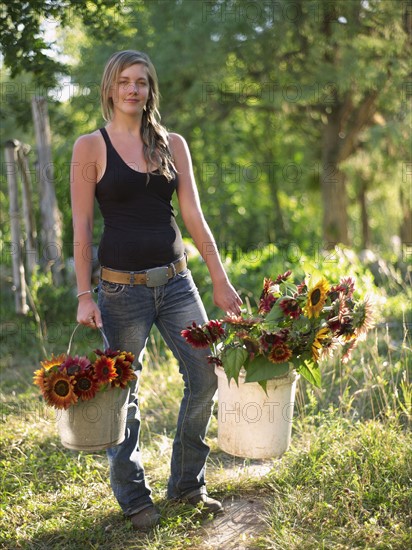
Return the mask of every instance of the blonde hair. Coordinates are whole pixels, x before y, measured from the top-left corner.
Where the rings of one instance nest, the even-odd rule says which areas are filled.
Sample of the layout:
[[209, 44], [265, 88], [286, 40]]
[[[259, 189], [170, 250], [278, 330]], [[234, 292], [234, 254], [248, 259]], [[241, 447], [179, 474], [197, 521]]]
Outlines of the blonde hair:
[[125, 50], [113, 54], [106, 63], [101, 81], [100, 98], [103, 117], [107, 122], [112, 119], [114, 110], [113, 100], [111, 96], [112, 87], [123, 70], [135, 64], [143, 64], [147, 69], [149, 84], [149, 96], [142, 117], [141, 133], [143, 144], [144, 157], [148, 167], [154, 166], [158, 167], [159, 172], [170, 181], [175, 177], [176, 171], [169, 146], [168, 132], [160, 122], [159, 103], [159, 93], [158, 80], [155, 68], [147, 55], [143, 52], [132, 50]]

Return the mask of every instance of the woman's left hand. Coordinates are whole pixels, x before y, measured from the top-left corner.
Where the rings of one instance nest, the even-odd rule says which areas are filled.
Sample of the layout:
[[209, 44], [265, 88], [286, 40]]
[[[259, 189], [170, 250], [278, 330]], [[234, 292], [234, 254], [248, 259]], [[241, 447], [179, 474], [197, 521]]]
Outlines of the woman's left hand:
[[215, 283], [214, 286], [213, 297], [215, 305], [222, 309], [226, 313], [232, 315], [239, 315], [241, 312], [240, 307], [243, 303], [242, 300], [234, 288], [229, 281], [225, 281], [219, 284]]

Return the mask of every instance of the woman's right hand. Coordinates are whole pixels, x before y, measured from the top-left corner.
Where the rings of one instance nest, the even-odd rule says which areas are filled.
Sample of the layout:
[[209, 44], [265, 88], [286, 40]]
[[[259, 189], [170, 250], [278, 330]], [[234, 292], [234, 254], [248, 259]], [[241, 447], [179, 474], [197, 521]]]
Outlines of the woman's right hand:
[[79, 301], [77, 313], [77, 322], [84, 325], [88, 326], [92, 328], [101, 328], [103, 327], [100, 310], [90, 295], [87, 295], [79, 297]]

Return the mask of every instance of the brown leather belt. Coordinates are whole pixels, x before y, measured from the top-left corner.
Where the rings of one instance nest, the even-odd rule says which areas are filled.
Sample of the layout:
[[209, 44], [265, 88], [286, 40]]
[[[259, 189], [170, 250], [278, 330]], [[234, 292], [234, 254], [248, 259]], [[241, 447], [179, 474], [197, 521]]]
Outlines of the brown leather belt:
[[168, 280], [184, 270], [187, 265], [186, 257], [182, 257], [182, 258], [171, 264], [164, 266], [153, 268], [143, 272], [132, 272], [118, 271], [103, 267], [101, 268], [100, 275], [101, 279], [108, 282], [120, 284], [126, 284], [132, 286], [140, 284], [144, 284], [149, 287], [153, 287], [166, 284]]

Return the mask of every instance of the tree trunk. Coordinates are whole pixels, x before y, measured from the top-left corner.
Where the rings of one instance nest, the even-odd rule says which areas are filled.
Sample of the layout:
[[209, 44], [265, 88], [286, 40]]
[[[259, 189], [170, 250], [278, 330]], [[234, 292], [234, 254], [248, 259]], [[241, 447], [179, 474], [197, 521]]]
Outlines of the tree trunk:
[[62, 227], [61, 214], [57, 205], [53, 180], [54, 180], [54, 174], [51, 153], [51, 142], [49, 122], [46, 99], [39, 97], [34, 97], [32, 101], [33, 116], [35, 128], [39, 169], [41, 224], [42, 257], [45, 264], [46, 270], [51, 269], [52, 273], [53, 281], [56, 285], [61, 284], [63, 280], [62, 273], [64, 265], [63, 261], [62, 236]]
[[5, 145], [5, 156], [9, 197], [9, 207], [11, 234], [11, 246], [10, 253], [12, 257], [13, 281], [15, 297], [15, 310], [17, 314], [26, 314], [28, 310], [26, 299], [26, 294], [24, 265], [22, 259], [22, 243], [20, 227], [20, 219], [18, 199], [17, 159], [17, 150], [20, 142], [16, 141], [7, 141]]
[[28, 273], [28, 277], [30, 278], [37, 264], [38, 253], [37, 248], [37, 236], [34, 211], [33, 208], [32, 185], [28, 160], [28, 155], [30, 151], [30, 146], [26, 145], [21, 145], [17, 151], [17, 155], [23, 186], [22, 190], [23, 204], [23, 210], [26, 233], [25, 251], [26, 255], [26, 265]]
[[366, 202], [367, 204], [366, 196], [367, 198], [367, 181], [361, 177], [360, 186], [358, 197], [361, 213], [361, 220], [362, 242], [362, 248], [366, 249], [370, 248], [371, 243], [370, 234], [370, 230], [368, 216], [367, 207]]
[[400, 230], [400, 236], [402, 244], [411, 246], [412, 240], [412, 203], [411, 196], [410, 192], [408, 197], [407, 195], [406, 197], [401, 187], [400, 194], [400, 201], [402, 212], [402, 218]]
[[322, 156], [321, 183], [323, 210], [323, 233], [324, 247], [327, 249], [333, 248], [337, 243], [349, 245], [347, 209], [347, 199], [345, 179], [345, 175], [339, 168], [338, 162], [340, 145], [340, 114], [339, 110], [334, 110], [328, 117], [328, 121], [323, 131]]
[[[280, 203], [279, 198], [279, 190], [277, 181], [275, 176], [269, 178], [268, 183], [272, 199], [272, 204], [274, 216], [271, 216], [272, 221], [274, 217], [274, 222], [272, 226], [274, 228], [275, 238], [276, 242], [285, 243], [288, 237], [285, 225], [284, 217]], [[269, 240], [273, 240], [272, 238]]]

